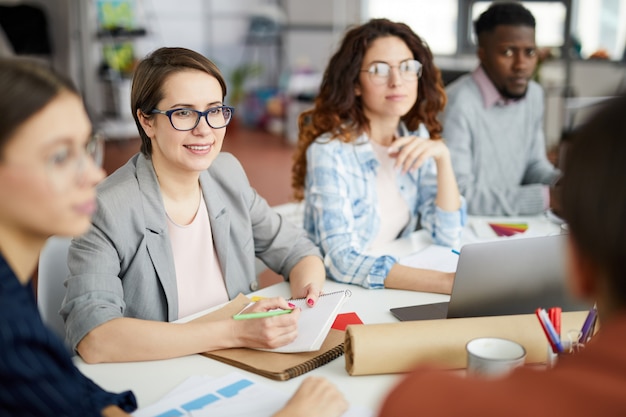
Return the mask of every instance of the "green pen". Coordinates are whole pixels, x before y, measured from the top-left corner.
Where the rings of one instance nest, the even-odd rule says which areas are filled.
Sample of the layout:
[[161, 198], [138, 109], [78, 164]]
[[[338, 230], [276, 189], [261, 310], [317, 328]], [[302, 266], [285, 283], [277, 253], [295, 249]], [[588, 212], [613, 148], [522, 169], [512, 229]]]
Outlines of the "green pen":
[[232, 319], [239, 320], [254, 319], [259, 318], [263, 318], [292, 313], [293, 309], [276, 309], [278, 310], [273, 310], [261, 312], [257, 312], [241, 314], [234, 315]]

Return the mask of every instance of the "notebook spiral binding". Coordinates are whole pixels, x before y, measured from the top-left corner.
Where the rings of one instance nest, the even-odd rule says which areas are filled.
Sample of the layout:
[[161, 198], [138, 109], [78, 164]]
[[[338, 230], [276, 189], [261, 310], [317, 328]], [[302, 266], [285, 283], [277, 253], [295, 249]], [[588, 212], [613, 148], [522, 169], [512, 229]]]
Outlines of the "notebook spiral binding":
[[[344, 289], [346, 290], [342, 290], [326, 293], [321, 294], [319, 297], [323, 297], [327, 295], [335, 294], [340, 293], [345, 293], [346, 297], [351, 297], [352, 293], [349, 289]], [[306, 297], [302, 297], [300, 298], [291, 298], [286, 301], [300, 301], [305, 300]]]
[[[344, 343], [342, 343], [322, 354], [293, 367], [285, 370], [285, 372], [288, 376], [288, 379], [302, 375], [327, 363], [328, 363], [344, 354]], [[320, 298], [331, 294], [344, 293], [346, 297], [350, 297], [353, 293], [348, 289], [321, 294]], [[295, 298], [290, 300], [300, 301], [305, 299], [305, 297], [301, 298]]]
[[332, 349], [314, 358], [303, 363], [290, 368], [285, 371], [289, 377], [288, 379], [296, 377], [306, 373], [323, 365], [343, 355], [344, 353], [344, 342]]

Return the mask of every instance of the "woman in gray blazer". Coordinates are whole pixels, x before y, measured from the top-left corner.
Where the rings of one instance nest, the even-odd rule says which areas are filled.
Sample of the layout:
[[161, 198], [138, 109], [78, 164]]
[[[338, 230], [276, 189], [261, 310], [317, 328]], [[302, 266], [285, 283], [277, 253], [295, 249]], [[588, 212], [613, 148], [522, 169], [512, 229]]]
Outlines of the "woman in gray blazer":
[[[160, 48], [140, 62], [135, 72], [131, 95], [132, 110], [142, 141], [141, 151], [99, 185], [96, 212], [89, 231], [71, 243], [68, 260], [70, 275], [61, 314], [65, 318], [68, 343], [89, 363], [162, 359], [229, 347], [255, 347], [270, 348], [285, 345], [296, 337], [299, 312], [256, 320], [227, 320], [210, 323], [173, 324], [169, 322], [256, 289], [254, 258], [258, 257], [270, 268], [289, 280], [293, 297], [305, 297], [313, 308], [323, 287], [325, 272], [319, 251], [302, 230], [283, 220], [250, 186], [242, 167], [232, 155], [220, 153], [226, 126], [235, 110], [223, 104], [227, 86], [218, 68], [201, 54], [182, 48]], [[290, 308], [282, 297], [258, 301], [250, 311], [262, 311], [277, 308]]]

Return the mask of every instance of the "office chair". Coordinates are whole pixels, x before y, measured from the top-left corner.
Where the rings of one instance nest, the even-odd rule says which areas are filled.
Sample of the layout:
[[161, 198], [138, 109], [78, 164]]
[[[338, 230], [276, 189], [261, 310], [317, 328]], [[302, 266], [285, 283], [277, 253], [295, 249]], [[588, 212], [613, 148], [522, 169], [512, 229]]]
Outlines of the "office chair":
[[63, 340], [65, 340], [65, 329], [64, 322], [59, 313], [65, 294], [65, 290], [64, 281], [69, 277], [69, 270], [67, 264], [67, 257], [70, 244], [72, 238], [53, 236], [49, 238], [41, 252], [39, 260], [38, 275], [37, 297], [38, 307], [44, 323], [54, 331]]

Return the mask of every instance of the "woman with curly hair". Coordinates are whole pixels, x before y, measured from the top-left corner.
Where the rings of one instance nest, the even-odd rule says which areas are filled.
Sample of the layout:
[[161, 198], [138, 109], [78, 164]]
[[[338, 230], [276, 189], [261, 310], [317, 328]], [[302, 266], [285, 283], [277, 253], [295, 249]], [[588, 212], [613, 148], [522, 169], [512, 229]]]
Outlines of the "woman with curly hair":
[[327, 274], [334, 280], [370, 288], [394, 288], [443, 293], [451, 293], [454, 274], [413, 268], [399, 264], [394, 256], [380, 255], [381, 247], [420, 228], [426, 229], [437, 245], [458, 246], [466, 215], [465, 200], [460, 196], [452, 168], [449, 151], [440, 136], [442, 127], [437, 117], [447, 103], [439, 69], [434, 66], [432, 54], [425, 42], [406, 25], [383, 19], [374, 19], [348, 31], [325, 71], [320, 91], [313, 109], [300, 115], [298, 148], [294, 157], [293, 184], [296, 198], [305, 202], [305, 228], [324, 253]]

